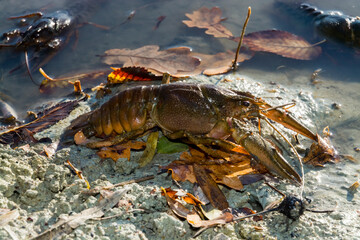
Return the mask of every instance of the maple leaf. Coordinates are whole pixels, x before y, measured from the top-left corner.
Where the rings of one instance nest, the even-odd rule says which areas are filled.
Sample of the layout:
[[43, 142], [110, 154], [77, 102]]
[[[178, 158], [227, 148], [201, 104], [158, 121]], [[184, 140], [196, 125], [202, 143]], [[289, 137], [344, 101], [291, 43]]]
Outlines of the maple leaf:
[[189, 27], [206, 28], [207, 29], [205, 33], [211, 35], [215, 37], [233, 38], [233, 36], [232, 32], [222, 25], [221, 24], [222, 20], [223, 21], [227, 19], [221, 17], [222, 13], [221, 9], [218, 7], [214, 7], [210, 9], [206, 8], [207, 7], [203, 7], [193, 12], [192, 14], [188, 13], [186, 15], [190, 20], [183, 20], [183, 23], [187, 25]]
[[299, 36], [290, 33], [285, 31], [275, 30], [265, 30], [267, 31], [262, 31], [250, 33], [245, 35], [244, 42], [249, 49], [253, 51], [261, 51], [274, 53], [280, 55], [284, 57], [302, 60], [309, 60], [313, 59], [317, 57], [321, 54], [321, 47], [313, 45], [308, 42], [304, 39]]
[[112, 49], [105, 51], [105, 55], [103, 55], [103, 62], [110, 65], [123, 64], [123, 67], [129, 67], [131, 66], [142, 67], [155, 70], [161, 73], [167, 72], [171, 75], [178, 76], [184, 76], [184, 74], [182, 73], [193, 72], [200, 63], [200, 59], [190, 56], [191, 49], [186, 47], [173, 48], [165, 50], [159, 51], [159, 46], [155, 45], [147, 45], [133, 50], [129, 49]]
[[114, 70], [108, 75], [107, 80], [109, 84], [113, 84], [122, 83], [126, 81], [147, 81], [158, 80], [162, 80], [162, 77], [156, 76], [144, 68], [142, 67], [123, 67], [121, 68], [111, 68]]

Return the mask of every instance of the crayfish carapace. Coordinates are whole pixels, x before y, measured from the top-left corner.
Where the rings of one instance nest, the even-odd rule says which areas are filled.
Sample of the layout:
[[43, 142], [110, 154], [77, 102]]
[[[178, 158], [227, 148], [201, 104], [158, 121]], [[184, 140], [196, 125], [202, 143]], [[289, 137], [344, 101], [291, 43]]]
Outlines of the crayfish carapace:
[[[37, 12], [15, 17], [11, 17], [8, 19], [20, 19], [21, 24], [18, 28], [12, 29], [4, 33], [0, 37], [0, 49], [5, 47], [9, 48], [13, 48], [20, 51], [25, 52], [25, 62], [30, 76], [32, 80], [29, 67], [28, 52], [34, 53], [30, 60], [34, 60], [40, 56], [45, 56], [36, 65], [36, 69], [46, 64], [61, 48], [67, 44], [72, 36], [77, 35], [78, 28], [83, 25], [86, 24], [90, 14], [95, 11], [103, 0], [76, 0], [74, 1], [70, 1], [65, 5], [69, 6], [64, 10], [59, 10], [46, 14], [41, 12]], [[105, 28], [104, 26], [96, 25], [97, 26]]]
[[[141, 135], [148, 130], [156, 127], [160, 128], [165, 136], [173, 139], [180, 138], [197, 145], [203, 144], [208, 145], [216, 145], [223, 149], [227, 146], [225, 139], [232, 137], [236, 143], [241, 145], [255, 160], [263, 165], [271, 172], [297, 183], [301, 183], [302, 179], [299, 175], [276, 148], [267, 140], [261, 136], [257, 128], [250, 123], [250, 118], [269, 118], [311, 139], [315, 140], [317, 136], [284, 111], [272, 107], [260, 98], [255, 97], [249, 93], [225, 89], [214, 85], [188, 84], [176, 84], [140, 86], [127, 89], [117, 94], [99, 108], [83, 115], [74, 120], [65, 132], [64, 136], [72, 136], [80, 130], [88, 137], [92, 136], [105, 137], [116, 134], [115, 138], [105, 143], [112, 145]], [[97, 142], [86, 145], [93, 148], [103, 147], [102, 142]]]

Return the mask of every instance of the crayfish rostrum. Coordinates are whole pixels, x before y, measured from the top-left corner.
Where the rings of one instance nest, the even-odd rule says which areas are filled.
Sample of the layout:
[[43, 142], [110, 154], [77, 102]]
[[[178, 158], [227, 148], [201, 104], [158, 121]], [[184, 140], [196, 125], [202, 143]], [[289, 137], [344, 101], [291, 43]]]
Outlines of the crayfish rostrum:
[[[127, 89], [117, 94], [99, 108], [80, 116], [71, 123], [64, 135], [71, 136], [80, 130], [87, 136], [109, 137], [116, 134], [110, 144], [114, 144], [139, 136], [148, 130], [157, 127], [161, 129], [164, 135], [171, 139], [180, 138], [197, 145], [201, 144], [210, 145], [216, 145], [224, 149], [227, 145], [225, 139], [231, 137], [264, 166], [271, 172], [297, 183], [302, 181], [299, 175], [272, 144], [261, 136], [257, 128], [250, 123], [249, 118], [269, 118], [311, 139], [315, 140], [317, 136], [284, 111], [272, 107], [260, 98], [255, 97], [249, 93], [225, 89], [214, 85], [190, 84], [174, 84], [140, 86]], [[98, 142], [94, 144], [90, 143], [87, 146], [96, 148], [102, 145]]]

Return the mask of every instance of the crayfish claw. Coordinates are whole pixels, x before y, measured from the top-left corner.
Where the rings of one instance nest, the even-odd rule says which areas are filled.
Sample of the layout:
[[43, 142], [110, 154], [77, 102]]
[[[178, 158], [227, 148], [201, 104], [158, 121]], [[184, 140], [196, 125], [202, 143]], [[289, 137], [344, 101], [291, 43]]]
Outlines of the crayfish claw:
[[262, 137], [256, 131], [252, 131], [252, 127], [234, 118], [232, 121], [233, 128], [232, 132], [232, 136], [236, 142], [245, 148], [256, 160], [267, 168], [270, 172], [275, 174], [285, 179], [287, 179], [297, 184], [302, 184], [302, 179], [299, 175], [294, 169], [278, 151], [274, 148], [272, 144]]

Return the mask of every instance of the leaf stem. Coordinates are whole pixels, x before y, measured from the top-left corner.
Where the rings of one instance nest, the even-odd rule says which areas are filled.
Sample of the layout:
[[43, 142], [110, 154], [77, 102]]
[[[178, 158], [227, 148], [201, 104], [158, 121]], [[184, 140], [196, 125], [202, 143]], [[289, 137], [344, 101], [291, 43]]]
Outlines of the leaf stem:
[[235, 58], [233, 62], [232, 67], [231, 67], [233, 71], [236, 71], [237, 67], [237, 61], [239, 53], [243, 40], [245, 32], [246, 27], [250, 17], [251, 13], [251, 8], [249, 5], [248, 9], [248, 13], [245, 21], [243, 26], [241, 35], [237, 49], [235, 56]]

